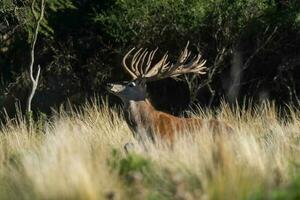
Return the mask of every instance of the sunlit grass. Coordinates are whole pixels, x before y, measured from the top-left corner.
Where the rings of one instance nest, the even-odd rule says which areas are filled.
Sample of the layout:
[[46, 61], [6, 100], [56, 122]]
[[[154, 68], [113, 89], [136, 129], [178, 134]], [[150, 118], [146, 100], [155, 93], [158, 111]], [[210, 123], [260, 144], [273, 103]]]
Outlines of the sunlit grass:
[[[13, 120], [8, 120], [0, 135], [0, 199], [7, 199], [288, 199], [297, 199], [298, 192], [300, 185], [299, 176], [300, 156], [300, 111], [291, 107], [287, 117], [281, 112], [280, 118], [276, 106], [269, 102], [249, 109], [241, 107], [230, 108], [225, 103], [220, 109], [213, 112], [200, 110], [196, 112], [199, 118], [210, 118], [214, 115], [217, 119], [230, 123], [234, 129], [234, 134], [230, 137], [225, 137], [220, 140], [215, 140], [211, 135], [210, 131], [206, 129], [178, 138], [172, 148], [159, 142], [155, 145], [148, 143], [146, 152], [137, 144], [121, 115], [114, 109], [110, 109], [105, 105], [99, 106], [95, 104], [89, 105], [79, 111], [59, 112], [47, 121], [41, 120], [29, 131], [21, 117]], [[134, 151], [129, 155], [124, 154], [123, 145], [128, 142], [132, 142], [136, 145]]]

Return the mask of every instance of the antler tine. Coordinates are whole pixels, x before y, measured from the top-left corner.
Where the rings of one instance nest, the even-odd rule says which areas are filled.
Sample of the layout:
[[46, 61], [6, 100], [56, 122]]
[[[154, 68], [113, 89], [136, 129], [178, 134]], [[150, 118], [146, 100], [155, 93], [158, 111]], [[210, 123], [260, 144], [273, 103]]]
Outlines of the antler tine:
[[144, 48], [140, 48], [134, 55], [132, 59], [131, 66], [131, 67], [133, 70], [136, 76], [139, 77], [141, 76], [141, 72], [140, 74], [138, 67], [138, 62], [140, 61], [138, 61], [140, 57], [141, 53], [141, 52], [143, 49]]
[[[207, 60], [201, 60], [202, 56], [203, 55], [199, 54], [188, 64], [190, 65], [194, 68], [192, 69], [198, 70], [197, 69], [203, 68], [204, 65], [205, 65], [206, 61]], [[207, 67], [204, 67], [204, 69], [205, 68]], [[194, 64], [194, 67], [193, 66]]]
[[149, 56], [148, 59], [146, 66], [145, 73], [148, 73], [149, 69], [150, 69], [153, 58], [155, 54], [158, 49], [157, 47], [155, 50], [151, 51]]
[[206, 72], [205, 70], [208, 68], [204, 67], [206, 60], [201, 60], [201, 54], [199, 54], [193, 58], [190, 62], [186, 64], [182, 64], [182, 62], [179, 66], [178, 63], [171, 67], [175, 69], [175, 71], [174, 69], [171, 76], [174, 77], [178, 76], [182, 74], [190, 73], [205, 74]]
[[188, 51], [189, 41], [188, 41], [183, 51], [181, 51], [181, 53], [179, 57], [178, 62], [183, 63], [181, 62], [185, 62], [190, 55], [190, 52]]
[[135, 50], [135, 48], [133, 48], [127, 52], [125, 56], [124, 56], [122, 61], [123, 67], [132, 77], [133, 79], [137, 78], [136, 74], [132, 71], [131, 71], [129, 67], [127, 66], [126, 61], [128, 57], [131, 53], [131, 52]]
[[138, 59], [136, 63], [136, 67], [141, 76], [145, 75], [144, 74], [143, 66], [145, 58], [146, 57], [148, 53], [147, 49], [143, 49], [145, 50], [140, 54]]
[[[190, 73], [205, 74], [207, 68], [204, 66], [207, 61], [200, 58], [202, 58], [201, 54], [198, 54], [191, 59], [190, 59], [191, 52], [188, 50], [189, 42], [187, 42], [186, 46], [181, 52], [176, 63], [171, 65], [168, 61], [168, 53], [166, 52], [162, 58], [154, 65], [151, 64], [156, 53], [158, 48], [150, 52], [145, 49], [139, 49], [133, 56], [130, 67], [127, 67], [126, 60], [129, 55], [134, 49], [132, 49], [124, 56], [123, 61], [123, 65], [126, 70], [134, 79], [139, 78], [145, 78], [149, 81], [153, 81], [169, 77], [175, 77], [184, 74]], [[188, 62], [186, 61], [191, 60]]]
[[170, 64], [168, 63], [170, 62], [166, 62], [168, 58], [168, 54], [166, 52], [163, 57], [162, 57], [160, 61], [159, 61], [147, 72], [146, 77], [152, 78], [150, 79], [155, 79], [159, 77], [161, 72], [162, 72], [162, 68], [163, 69]]
[[200, 53], [194, 57], [187, 63], [185, 62], [190, 59], [191, 52], [188, 50], [189, 42], [188, 42], [184, 49], [181, 52], [176, 63], [170, 66], [168, 61], [167, 63], [166, 61], [167, 57], [166, 55], [162, 58], [160, 62], [158, 63], [147, 73], [148, 81], [153, 81], [164, 78], [170, 77], [174, 77], [178, 76], [182, 74], [193, 73], [201, 74], [205, 74], [207, 68], [203, 66], [206, 62], [206, 60], [201, 60], [202, 57]]

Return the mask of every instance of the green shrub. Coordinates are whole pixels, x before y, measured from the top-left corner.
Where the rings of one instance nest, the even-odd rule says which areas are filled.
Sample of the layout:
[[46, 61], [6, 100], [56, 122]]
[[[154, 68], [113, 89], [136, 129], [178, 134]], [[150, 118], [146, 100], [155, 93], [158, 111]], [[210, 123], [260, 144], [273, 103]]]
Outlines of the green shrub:
[[152, 161], [146, 158], [141, 155], [134, 154], [130, 154], [123, 157], [119, 151], [113, 150], [111, 159], [108, 161], [108, 165], [110, 166], [112, 170], [117, 172], [124, 182], [129, 197], [135, 199], [147, 199], [151, 200], [160, 199], [177, 199], [181, 194], [182, 193], [188, 194], [196, 198], [197, 198], [202, 188], [201, 182], [199, 179], [199, 177], [192, 173], [186, 173], [184, 174], [180, 171], [176, 171], [172, 172], [166, 169], [163, 169], [159, 167]]
[[263, 190], [259, 193], [257, 195], [254, 199], [259, 200], [296, 200], [300, 199], [300, 175], [299, 175], [295, 177], [290, 181], [290, 182], [283, 186], [279, 187], [275, 187], [265, 191]]
[[151, 173], [152, 169], [152, 163], [148, 160], [140, 156], [134, 154], [130, 154], [122, 159], [121, 153], [116, 150], [113, 150], [111, 160], [108, 161], [108, 164], [113, 168], [111, 169], [117, 170], [119, 175], [125, 178], [126, 181], [131, 182], [132, 182], [132, 179], [136, 172], [137, 173], [145, 174], [147, 173]]
[[215, 1], [211, 0], [198, 1], [182, 0], [151, 1], [147, 0], [140, 1], [132, 0], [116, 0], [109, 10], [101, 10], [95, 15], [94, 20], [104, 27], [103, 31], [107, 33], [110, 37], [115, 38], [117, 42], [127, 43], [132, 41], [149, 44], [154, 41], [161, 40], [179, 40], [181, 36], [188, 37], [193, 34], [197, 35], [205, 33], [210, 35], [219, 34], [232, 38], [232, 34], [236, 35], [242, 32], [251, 21], [260, 17], [271, 10], [275, 10], [275, 5], [267, 0], [251, 0], [253, 1], [241, 0], [234, 1], [228, 0], [219, 0]]

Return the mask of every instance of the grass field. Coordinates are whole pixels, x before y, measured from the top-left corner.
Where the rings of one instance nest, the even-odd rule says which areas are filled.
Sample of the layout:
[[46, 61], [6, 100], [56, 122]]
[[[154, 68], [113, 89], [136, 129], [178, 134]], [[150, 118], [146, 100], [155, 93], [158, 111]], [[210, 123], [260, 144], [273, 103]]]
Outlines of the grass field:
[[[0, 135], [0, 199], [152, 199], [258, 199], [300, 199], [300, 111], [292, 107], [287, 111], [289, 118], [282, 111], [279, 119], [279, 112], [273, 104], [265, 103], [250, 109], [240, 108], [231, 109], [225, 104], [218, 110], [212, 112], [199, 109], [195, 115], [200, 118], [210, 118], [215, 117], [231, 124], [235, 131], [234, 136], [217, 141], [213, 140], [208, 130], [202, 130], [197, 133], [178, 138], [172, 150], [162, 143], [156, 145], [148, 144], [148, 152], [143, 151], [134, 140], [122, 116], [116, 110], [111, 110], [106, 106], [88, 105], [80, 111], [59, 112], [47, 121], [43, 120], [37, 121], [29, 131], [21, 117], [8, 120]], [[123, 145], [127, 142], [135, 142], [135, 151], [128, 155], [123, 152]]]

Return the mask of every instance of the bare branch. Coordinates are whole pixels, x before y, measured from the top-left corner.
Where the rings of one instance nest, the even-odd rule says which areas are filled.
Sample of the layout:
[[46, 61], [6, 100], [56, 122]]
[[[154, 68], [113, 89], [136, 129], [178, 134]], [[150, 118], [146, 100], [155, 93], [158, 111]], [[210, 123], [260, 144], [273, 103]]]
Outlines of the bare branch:
[[[255, 56], [270, 42], [273, 38], [273, 37], [277, 31], [278, 29], [278, 27], [275, 27], [271, 34], [269, 35], [262, 45], [257, 48], [249, 57], [243, 65], [243, 70], [246, 70], [249, 66], [250, 63]], [[269, 27], [267, 27], [265, 31], [265, 34], [269, 29]]]
[[31, 93], [30, 94], [28, 98], [27, 105], [27, 113], [31, 113], [31, 103], [37, 88], [40, 75], [40, 71], [41, 69], [39, 64], [36, 76], [34, 77], [33, 73], [33, 69], [35, 60], [35, 47], [37, 40], [41, 22], [42, 22], [44, 16], [45, 4], [45, 0], [41, 0], [40, 10], [39, 17], [35, 9], [35, 0], [32, 0], [31, 10], [34, 17], [36, 21], [36, 25], [33, 36], [32, 41], [30, 53], [30, 62], [29, 69], [30, 79], [32, 83]]

